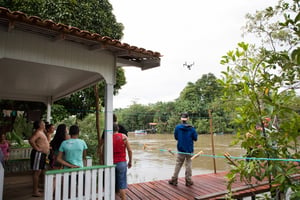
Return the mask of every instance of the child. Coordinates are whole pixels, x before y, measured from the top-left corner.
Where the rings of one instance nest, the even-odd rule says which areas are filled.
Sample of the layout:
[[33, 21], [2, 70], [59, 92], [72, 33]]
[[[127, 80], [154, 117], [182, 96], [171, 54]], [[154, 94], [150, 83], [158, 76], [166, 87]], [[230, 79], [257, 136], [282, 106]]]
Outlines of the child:
[[10, 144], [8, 140], [6, 140], [6, 136], [5, 134], [1, 134], [0, 139], [0, 147], [4, 158], [3, 161], [4, 159], [3, 165], [8, 161], [9, 157], [10, 148]]

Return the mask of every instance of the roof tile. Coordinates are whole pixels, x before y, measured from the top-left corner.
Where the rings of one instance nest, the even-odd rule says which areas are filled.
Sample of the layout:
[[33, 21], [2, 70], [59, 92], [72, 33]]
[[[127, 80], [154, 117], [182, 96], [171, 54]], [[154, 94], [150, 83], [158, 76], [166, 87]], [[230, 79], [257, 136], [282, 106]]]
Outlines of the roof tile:
[[82, 30], [76, 27], [68, 26], [64, 24], [58, 23], [56, 23], [51, 20], [43, 20], [39, 17], [35, 16], [28, 16], [24, 13], [19, 11], [10, 11], [9, 9], [2, 7], [0, 7], [0, 17], [5, 18], [6, 18], [11, 21], [18, 21], [20, 22], [29, 24], [33, 26], [37, 26], [41, 27], [60, 32], [64, 34], [68, 34], [72, 35], [89, 40], [97, 41], [103, 43], [104, 43], [103, 46], [110, 45], [117, 48], [121, 48], [125, 50], [132, 51], [150, 56], [158, 58], [162, 56], [159, 52], [154, 52], [150, 50], [147, 50], [143, 48], [139, 48], [135, 46], [130, 46], [130, 45], [126, 43], [122, 43], [118, 40], [113, 39], [107, 36], [101, 36], [100, 34], [96, 33], [92, 33], [88, 31]]

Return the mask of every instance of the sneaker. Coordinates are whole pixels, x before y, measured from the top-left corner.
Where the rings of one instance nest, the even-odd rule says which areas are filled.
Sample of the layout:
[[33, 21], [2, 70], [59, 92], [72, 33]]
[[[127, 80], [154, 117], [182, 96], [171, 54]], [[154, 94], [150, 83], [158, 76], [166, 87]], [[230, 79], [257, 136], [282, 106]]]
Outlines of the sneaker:
[[177, 180], [169, 180], [168, 183], [172, 185], [177, 186], [178, 183]]
[[186, 186], [190, 186], [194, 184], [193, 181], [186, 181], [186, 185], [185, 183]]

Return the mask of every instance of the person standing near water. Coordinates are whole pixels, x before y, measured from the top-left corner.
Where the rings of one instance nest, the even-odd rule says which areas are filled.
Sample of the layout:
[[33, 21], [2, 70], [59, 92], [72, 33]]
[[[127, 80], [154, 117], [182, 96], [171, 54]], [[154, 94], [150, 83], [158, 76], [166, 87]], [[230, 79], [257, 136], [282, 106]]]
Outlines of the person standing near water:
[[[131, 168], [132, 166], [132, 152], [128, 139], [126, 135], [118, 132], [119, 131], [119, 127], [117, 123], [113, 123], [113, 161], [116, 166], [115, 171], [116, 169], [115, 179], [116, 177], [116, 186], [115, 184], [116, 191], [119, 195], [121, 199], [121, 200], [125, 200], [126, 199], [127, 179], [127, 168]], [[126, 158], [128, 156], [128, 162], [127, 164]], [[126, 149], [127, 151], [127, 156], [126, 155]]]
[[192, 162], [191, 158], [194, 151], [194, 141], [197, 141], [198, 136], [195, 128], [191, 125], [187, 123], [189, 117], [187, 113], [182, 113], [181, 116], [181, 124], [179, 124], [175, 127], [174, 136], [177, 141], [177, 149], [178, 153], [177, 155], [175, 169], [172, 178], [167, 182], [170, 184], [176, 186], [178, 183], [178, 175], [183, 164], [185, 161], [185, 167], [186, 169], [185, 174], [185, 178], [186, 186], [190, 186], [194, 184], [191, 178], [192, 176]]

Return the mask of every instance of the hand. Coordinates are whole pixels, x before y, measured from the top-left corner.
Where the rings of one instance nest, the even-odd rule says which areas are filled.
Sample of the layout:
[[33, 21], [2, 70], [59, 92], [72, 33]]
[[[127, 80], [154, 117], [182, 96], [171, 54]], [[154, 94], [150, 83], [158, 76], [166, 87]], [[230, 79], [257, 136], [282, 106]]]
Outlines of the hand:
[[128, 162], [128, 168], [131, 168], [132, 167], [132, 163], [130, 162]]

